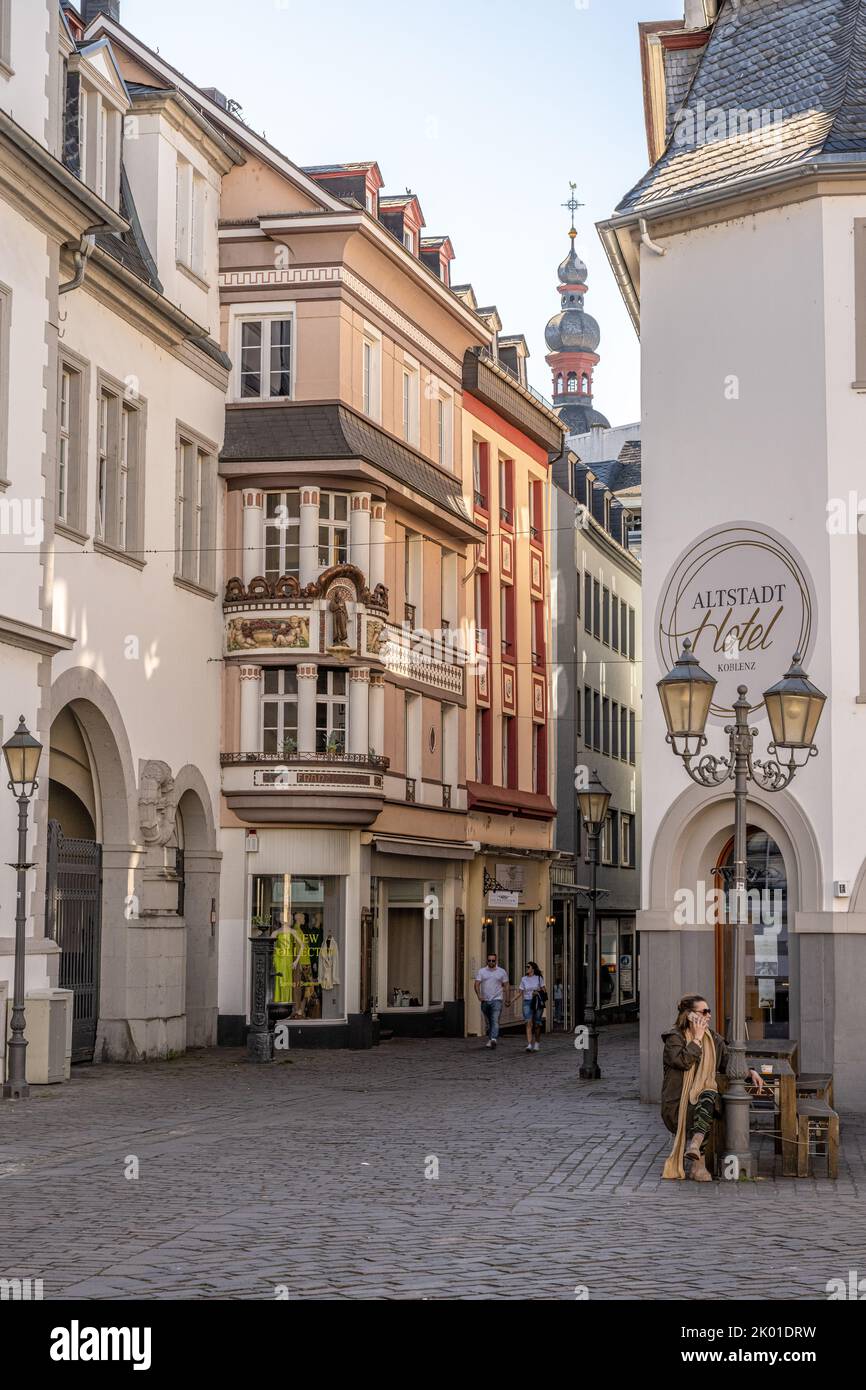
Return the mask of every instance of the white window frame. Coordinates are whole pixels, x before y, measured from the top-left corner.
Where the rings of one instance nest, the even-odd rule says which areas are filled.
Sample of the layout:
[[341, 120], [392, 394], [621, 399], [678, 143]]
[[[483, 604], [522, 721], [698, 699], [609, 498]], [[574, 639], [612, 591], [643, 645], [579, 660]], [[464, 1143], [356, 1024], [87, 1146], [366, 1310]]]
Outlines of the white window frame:
[[[261, 682], [260, 713], [261, 749], [265, 752], [274, 752], [287, 757], [298, 751], [298, 710], [297, 667], [280, 667], [276, 668], [265, 668]], [[265, 716], [267, 706], [276, 706], [276, 749], [268, 750], [266, 735]], [[277, 691], [267, 691], [266, 685], [276, 675]], [[294, 675], [294, 690], [286, 690], [287, 681]], [[286, 720], [286, 713], [293, 714], [293, 719]], [[293, 743], [293, 747], [286, 747], [287, 742]], [[313, 750], [302, 750], [309, 753]]]
[[8, 457], [9, 398], [10, 384], [12, 291], [7, 285], [0, 283], [0, 491], [8, 484]]
[[[320, 495], [317, 529], [317, 567], [321, 571], [334, 565], [347, 562], [350, 554], [350, 528], [351, 494], [338, 490], [321, 490]], [[346, 501], [346, 519], [334, 517], [334, 500], [338, 497]], [[321, 535], [322, 530], [327, 530], [327, 545], [328, 558], [323, 561], [322, 554], [323, 545]], [[344, 537], [341, 545], [338, 539], [340, 535]], [[322, 508], [326, 507], [325, 515]], [[341, 548], [344, 553], [340, 555]]]
[[81, 178], [96, 194], [115, 209], [119, 206], [121, 129], [125, 109], [114, 98], [108, 99], [104, 85], [100, 88], [79, 68], [79, 153]]
[[364, 322], [361, 350], [361, 411], [376, 422], [381, 421], [382, 405], [382, 334], [372, 325]]
[[632, 841], [633, 818], [630, 813], [620, 813], [620, 867], [633, 868]]
[[176, 190], [175, 249], [176, 262], [178, 266], [191, 272], [201, 280], [204, 275], [204, 224], [206, 200], [206, 180], [182, 154], [177, 155]]
[[[349, 746], [349, 672], [345, 669], [326, 669], [320, 668], [317, 674], [315, 698], [315, 739], [317, 752], [328, 753], [327, 745], [338, 734], [342, 747], [335, 750], [338, 755], [347, 753]], [[343, 707], [344, 715], [342, 727], [334, 727], [334, 713], [339, 707]], [[334, 676], [342, 676], [345, 690], [342, 694], [333, 690]], [[319, 711], [323, 705], [326, 710], [326, 725], [324, 729], [320, 728], [319, 719]], [[325, 747], [319, 748], [320, 736], [323, 732], [325, 737]], [[326, 689], [320, 692], [319, 683], [324, 676]]]
[[175, 580], [213, 595], [215, 588], [216, 578], [217, 510], [217, 451], [215, 447], [182, 424], [177, 424], [176, 438]]
[[402, 427], [404, 441], [417, 448], [420, 443], [420, 362], [404, 353], [403, 358], [401, 382], [402, 406]]
[[[295, 399], [297, 348], [297, 318], [295, 302], [287, 301], [270, 305], [266, 311], [254, 306], [235, 305], [230, 308], [230, 341], [234, 349], [230, 353], [233, 362], [231, 390], [231, 397], [234, 402], [259, 401], [277, 402]], [[241, 357], [241, 344], [244, 324], [255, 320], [263, 324], [273, 320], [290, 320], [289, 395], [271, 396], [265, 394], [242, 396]], [[268, 343], [270, 348], [270, 329], [268, 329]], [[260, 387], [263, 382], [263, 374], [261, 373]]]
[[406, 226], [404, 221], [403, 232], [403, 244], [405, 249], [415, 256], [416, 253], [415, 231], [411, 228]]
[[440, 467], [448, 471], [453, 471], [454, 426], [453, 394], [448, 390], [441, 387], [435, 396], [434, 435], [435, 455]]
[[[300, 568], [300, 488], [291, 488], [278, 492], [265, 492], [263, 523], [264, 572], [266, 577], [274, 579], [288, 573], [299, 578]], [[267, 516], [268, 502], [273, 496], [278, 499], [276, 505], [284, 508], [285, 521]], [[275, 545], [278, 549], [278, 565], [276, 569], [268, 563], [268, 553]], [[291, 565], [288, 561], [287, 552], [292, 546], [297, 553], [297, 561]], [[289, 513], [290, 497], [296, 504], [296, 516]]]
[[99, 372], [97, 387], [97, 468], [94, 516], [94, 540], [99, 546], [129, 558], [132, 562], [143, 566], [144, 526], [144, 501], [146, 466], [146, 402], [139, 396], [130, 398], [124, 384]]

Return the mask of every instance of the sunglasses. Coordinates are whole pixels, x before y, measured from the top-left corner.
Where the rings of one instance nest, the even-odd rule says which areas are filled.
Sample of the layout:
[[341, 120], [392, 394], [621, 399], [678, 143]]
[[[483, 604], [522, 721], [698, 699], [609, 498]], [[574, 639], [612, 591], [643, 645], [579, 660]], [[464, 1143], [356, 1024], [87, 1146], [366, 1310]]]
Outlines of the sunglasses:
[[704, 1016], [707, 1016], [711, 1014], [712, 1010], [708, 1008], [696, 1012]]

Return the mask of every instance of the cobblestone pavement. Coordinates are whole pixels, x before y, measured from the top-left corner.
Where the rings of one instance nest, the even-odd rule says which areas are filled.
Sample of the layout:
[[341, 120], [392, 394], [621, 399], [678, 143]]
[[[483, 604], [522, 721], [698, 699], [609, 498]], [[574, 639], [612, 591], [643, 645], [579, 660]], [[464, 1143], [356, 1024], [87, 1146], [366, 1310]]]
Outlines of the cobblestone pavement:
[[[274, 1298], [279, 1285], [293, 1298], [573, 1299], [582, 1284], [591, 1299], [662, 1298], [825, 1299], [827, 1279], [866, 1272], [866, 1120], [844, 1122], [839, 1181], [766, 1178], [755, 1183], [699, 1185], [660, 1181], [668, 1140], [655, 1108], [638, 1103], [636, 1027], [612, 1028], [601, 1036], [602, 1082], [580, 1082], [570, 1037], [546, 1039], [539, 1054], [526, 1054], [519, 1038], [505, 1038], [493, 1053], [477, 1040], [391, 1041], [368, 1053], [296, 1051], [274, 1066], [252, 1066], [241, 1052], [218, 1050], [146, 1067], [75, 1067], [70, 1085], [38, 1089], [30, 1103], [0, 1105], [0, 1277], [43, 1277], [45, 1298]], [[707, 1273], [698, 1280], [693, 1275], [695, 1249]], [[439, 1179], [424, 1178], [436, 1156]], [[139, 1178], [125, 1177], [137, 1158]]]

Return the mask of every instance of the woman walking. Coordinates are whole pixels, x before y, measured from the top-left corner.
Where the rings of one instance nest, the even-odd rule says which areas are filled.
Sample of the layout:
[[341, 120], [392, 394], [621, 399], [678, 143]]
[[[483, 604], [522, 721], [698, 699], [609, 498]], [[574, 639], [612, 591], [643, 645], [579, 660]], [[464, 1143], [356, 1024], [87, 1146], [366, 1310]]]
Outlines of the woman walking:
[[[662, 1035], [664, 1046], [664, 1074], [661, 1109], [663, 1122], [676, 1139], [662, 1171], [665, 1179], [685, 1179], [702, 1182], [711, 1181], [702, 1150], [720, 1102], [716, 1073], [727, 1073], [728, 1049], [724, 1039], [710, 1027], [711, 1010], [702, 995], [690, 994], [680, 999], [675, 1027]], [[759, 1091], [763, 1089], [762, 1079], [752, 1070], [750, 1074]]]
[[526, 972], [518, 984], [523, 996], [523, 1015], [526, 1032], [526, 1052], [538, 1051], [544, 1008], [546, 1001], [546, 992], [544, 988], [544, 979], [536, 962], [530, 960], [526, 966]]

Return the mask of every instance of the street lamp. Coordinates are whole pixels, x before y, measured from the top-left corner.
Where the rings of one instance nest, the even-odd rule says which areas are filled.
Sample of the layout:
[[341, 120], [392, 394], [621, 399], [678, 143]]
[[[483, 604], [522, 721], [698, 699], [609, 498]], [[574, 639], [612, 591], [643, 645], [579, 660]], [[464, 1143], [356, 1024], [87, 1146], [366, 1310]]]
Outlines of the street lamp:
[[9, 777], [8, 787], [17, 798], [19, 810], [18, 827], [18, 863], [10, 866], [17, 869], [17, 898], [14, 966], [13, 1006], [8, 1047], [8, 1079], [2, 1084], [3, 1099], [29, 1099], [29, 1087], [26, 1080], [26, 1053], [24, 995], [25, 968], [26, 874], [31, 865], [26, 860], [28, 805], [38, 785], [36, 777], [42, 746], [30, 733], [21, 715], [16, 731], [3, 746]]
[[726, 758], [700, 752], [707, 742], [705, 727], [717, 681], [699, 666], [687, 638], [675, 667], [657, 683], [668, 731], [666, 739], [696, 785], [718, 788], [731, 778], [734, 783], [734, 930], [732, 1040], [725, 1098], [725, 1158], [736, 1157], [734, 1172], [752, 1176], [752, 1160], [749, 1139], [749, 1098], [746, 1091], [745, 1000], [745, 931], [747, 875], [746, 849], [747, 829], [747, 787], [750, 780], [767, 793], [785, 790], [799, 769], [818, 752], [813, 740], [827, 697], [811, 683], [800, 665], [800, 654], [795, 652], [791, 667], [783, 679], [763, 694], [773, 739], [767, 760], [753, 759], [754, 740], [759, 730], [750, 727], [747, 686], [739, 685], [734, 724], [724, 727], [729, 740], [729, 754]]
[[578, 1075], [583, 1079], [600, 1079], [601, 1073], [598, 1064], [597, 995], [598, 986], [597, 933], [597, 900], [603, 890], [597, 889], [597, 874], [599, 858], [599, 840], [607, 815], [611, 794], [599, 780], [594, 770], [589, 785], [576, 792], [581, 816], [589, 842], [589, 861], [591, 868], [591, 887], [582, 891], [587, 893], [590, 903], [587, 953], [588, 959], [588, 985], [584, 1010], [584, 1018], [588, 1031], [588, 1046], [584, 1053], [584, 1060]]

